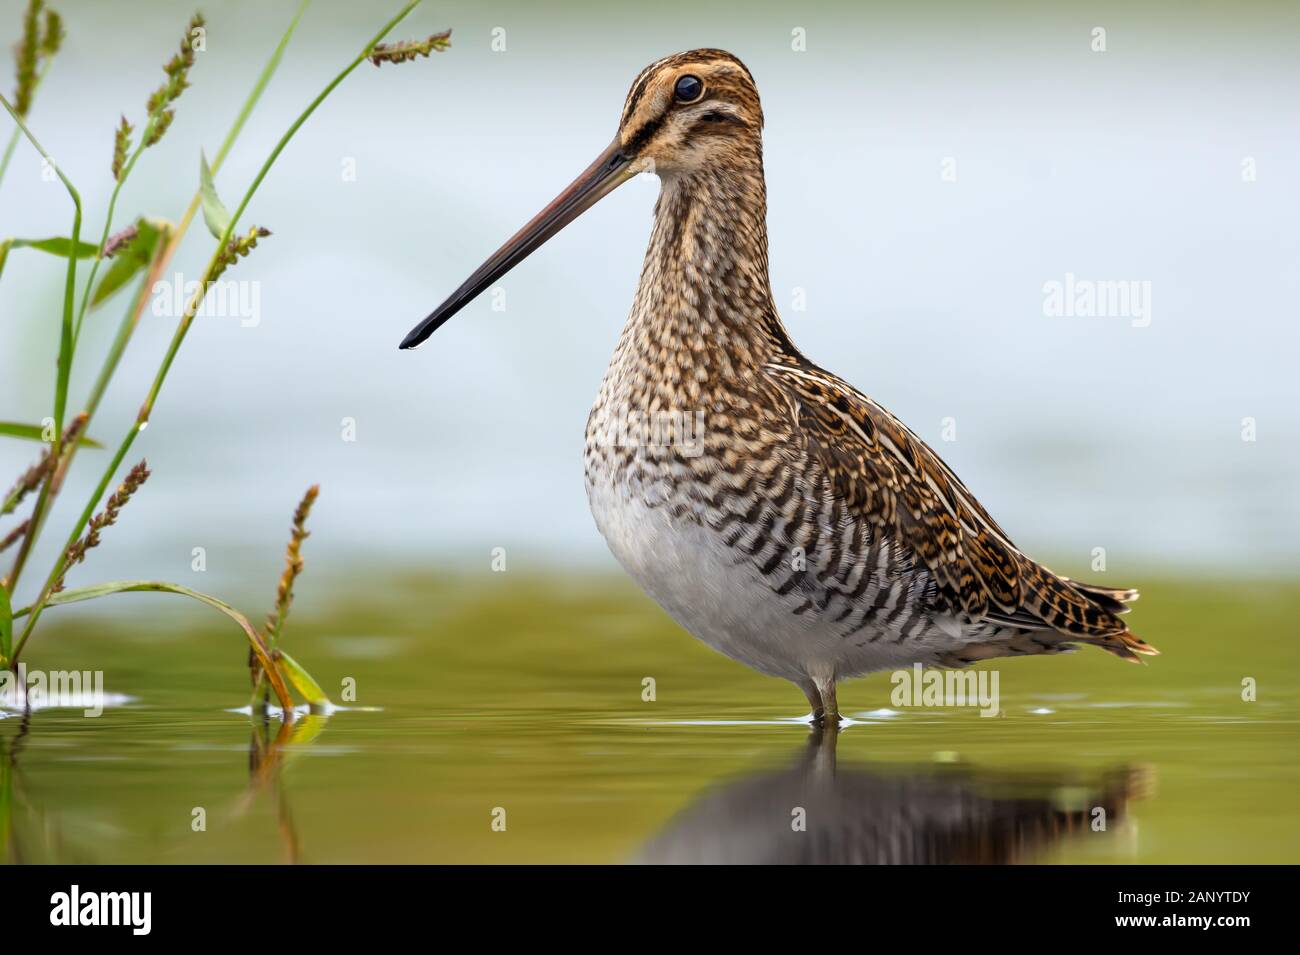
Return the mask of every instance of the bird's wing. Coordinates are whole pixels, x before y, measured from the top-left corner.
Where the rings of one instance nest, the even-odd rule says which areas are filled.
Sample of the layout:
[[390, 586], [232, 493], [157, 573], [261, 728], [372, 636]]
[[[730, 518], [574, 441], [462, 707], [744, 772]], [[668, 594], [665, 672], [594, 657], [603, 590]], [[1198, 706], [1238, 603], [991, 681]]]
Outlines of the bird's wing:
[[1112, 610], [1135, 594], [1098, 588], [1096, 597], [1083, 585], [1076, 585], [1026, 557], [931, 448], [891, 413], [837, 377], [809, 363], [772, 362], [764, 368], [789, 396], [799, 432], [829, 475], [835, 492], [850, 510], [912, 549], [933, 575], [941, 602], [950, 610], [980, 619], [1031, 629], [1052, 629], [1100, 644], [1123, 656], [1152, 650], [1131, 634]]

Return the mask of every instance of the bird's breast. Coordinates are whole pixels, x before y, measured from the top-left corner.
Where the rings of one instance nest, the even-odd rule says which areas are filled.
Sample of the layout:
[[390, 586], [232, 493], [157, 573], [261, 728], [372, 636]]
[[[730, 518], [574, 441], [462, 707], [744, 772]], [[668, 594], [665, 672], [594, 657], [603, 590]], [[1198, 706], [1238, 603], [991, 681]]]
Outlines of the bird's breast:
[[926, 601], [933, 583], [908, 552], [850, 513], [837, 499], [827, 473], [805, 450], [773, 403], [745, 388], [714, 394], [703, 408], [637, 404], [638, 391], [621, 387], [619, 375], [608, 375], [588, 420], [585, 455], [586, 488], [594, 520], [617, 560], [640, 587], [691, 633], [723, 652], [763, 672], [795, 679], [812, 672], [861, 673], [911, 658], [900, 642], [923, 639], [933, 631]]

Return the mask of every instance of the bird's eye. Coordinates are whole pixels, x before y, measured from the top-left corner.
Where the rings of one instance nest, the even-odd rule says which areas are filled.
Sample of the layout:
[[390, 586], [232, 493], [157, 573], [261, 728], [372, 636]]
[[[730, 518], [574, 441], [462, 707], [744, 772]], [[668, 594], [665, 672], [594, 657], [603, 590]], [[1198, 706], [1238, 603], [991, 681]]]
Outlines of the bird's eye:
[[693, 75], [684, 75], [677, 80], [675, 87], [675, 100], [680, 103], [693, 103], [703, 95], [704, 85], [700, 79]]

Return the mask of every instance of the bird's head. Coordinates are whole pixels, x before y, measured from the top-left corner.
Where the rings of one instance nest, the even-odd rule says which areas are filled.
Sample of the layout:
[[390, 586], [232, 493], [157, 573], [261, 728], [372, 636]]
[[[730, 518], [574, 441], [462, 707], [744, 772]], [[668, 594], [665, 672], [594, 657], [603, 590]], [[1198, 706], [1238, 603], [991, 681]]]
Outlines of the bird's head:
[[399, 347], [406, 349], [419, 345], [463, 307], [595, 203], [638, 173], [651, 172], [667, 179], [758, 161], [761, 150], [762, 109], [752, 76], [740, 60], [723, 50], [701, 49], [666, 57], [645, 68], [633, 83], [625, 102], [617, 133], [612, 142], [583, 173], [474, 272], [450, 297], [408, 334]]
[[668, 57], [646, 67], [633, 83], [625, 103], [616, 143], [636, 168], [669, 177], [725, 166], [757, 153], [764, 118], [752, 75], [740, 60], [723, 50], [701, 49]]

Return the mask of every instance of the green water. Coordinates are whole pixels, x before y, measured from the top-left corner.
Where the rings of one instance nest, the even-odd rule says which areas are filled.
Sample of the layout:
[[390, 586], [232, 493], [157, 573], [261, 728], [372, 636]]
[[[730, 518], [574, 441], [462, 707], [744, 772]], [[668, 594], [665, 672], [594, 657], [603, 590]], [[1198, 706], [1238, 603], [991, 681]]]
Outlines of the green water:
[[[85, 617], [56, 619], [32, 646], [32, 667], [103, 669], [106, 691], [131, 698], [92, 719], [65, 707], [0, 718], [0, 853], [10, 862], [583, 862], [735, 860], [813, 861], [1300, 862], [1300, 756], [1296, 584], [1144, 583], [1133, 627], [1164, 652], [1147, 666], [1131, 666], [1098, 651], [999, 663], [1001, 717], [982, 718], [972, 709], [894, 709], [884, 674], [842, 687], [841, 709], [861, 720], [831, 739], [791, 720], [807, 711], [799, 691], [718, 656], [682, 633], [630, 585], [620, 580], [525, 580], [505, 574], [475, 581], [393, 580], [334, 586], [335, 600], [317, 600], [293, 616], [285, 643], [338, 701], [344, 679], [355, 680], [356, 700], [327, 718], [312, 718], [283, 733], [230, 710], [246, 703], [245, 647], [222, 619], [172, 597], [121, 596], [106, 623]], [[1242, 701], [1244, 678], [1256, 680], [1258, 700]], [[646, 677], [654, 679], [655, 701], [642, 700]], [[206, 831], [194, 831], [195, 809], [204, 810]]]

